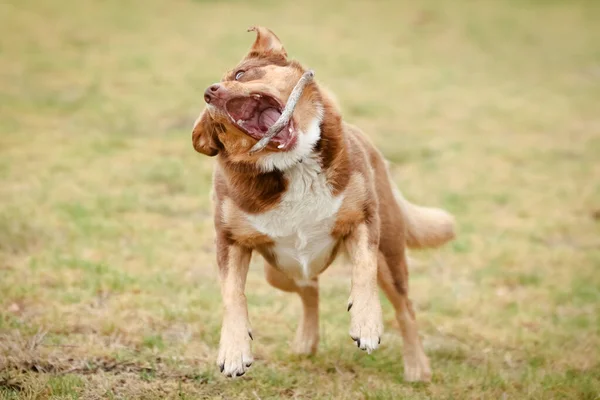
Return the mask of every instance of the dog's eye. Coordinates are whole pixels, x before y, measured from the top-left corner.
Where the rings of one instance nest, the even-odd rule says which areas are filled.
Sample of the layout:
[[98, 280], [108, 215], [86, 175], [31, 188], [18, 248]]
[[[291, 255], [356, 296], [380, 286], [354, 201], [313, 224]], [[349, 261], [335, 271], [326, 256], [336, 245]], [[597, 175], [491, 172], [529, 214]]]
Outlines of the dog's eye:
[[238, 71], [235, 76], [235, 80], [237, 81], [238, 80], [244, 75], [244, 71]]

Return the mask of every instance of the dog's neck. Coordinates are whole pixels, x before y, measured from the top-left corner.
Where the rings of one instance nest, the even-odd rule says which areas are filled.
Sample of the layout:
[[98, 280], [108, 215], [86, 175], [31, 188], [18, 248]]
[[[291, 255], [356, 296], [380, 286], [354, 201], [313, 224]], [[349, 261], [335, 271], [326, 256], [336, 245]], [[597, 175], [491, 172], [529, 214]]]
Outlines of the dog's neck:
[[269, 172], [274, 170], [285, 171], [291, 168], [306, 158], [313, 155], [315, 147], [320, 140], [322, 134], [321, 129], [322, 115], [317, 115], [309, 124], [305, 132], [300, 132], [295, 146], [292, 150], [284, 152], [277, 152], [268, 154], [260, 158], [258, 165], [261, 170], [265, 172]]
[[288, 175], [293, 170], [304, 167], [303, 163], [309, 162], [318, 164], [320, 168], [320, 174], [324, 174], [333, 196], [339, 195], [347, 185], [350, 174], [350, 164], [343, 129], [341, 116], [336, 107], [325, 102], [323, 106], [323, 117], [310, 122], [308, 131], [300, 133], [296, 147], [288, 152], [273, 153], [263, 156], [260, 163], [235, 162], [223, 155], [218, 156], [219, 163], [229, 186], [237, 188], [231, 191], [233, 199], [244, 211], [252, 213], [263, 211], [265, 205], [277, 203], [288, 189]]

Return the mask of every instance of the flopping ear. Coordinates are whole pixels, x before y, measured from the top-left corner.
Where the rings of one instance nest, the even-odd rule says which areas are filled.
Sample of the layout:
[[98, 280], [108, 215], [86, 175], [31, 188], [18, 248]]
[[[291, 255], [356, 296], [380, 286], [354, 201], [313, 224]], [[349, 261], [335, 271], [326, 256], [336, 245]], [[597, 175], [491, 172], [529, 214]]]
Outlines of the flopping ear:
[[279, 55], [287, 59], [287, 53], [278, 37], [270, 30], [264, 27], [257, 26], [259, 27], [252, 27], [248, 29], [248, 33], [252, 31], [256, 32], [256, 39], [250, 50], [250, 52], [262, 53], [272, 55]]
[[221, 146], [217, 136], [218, 124], [214, 123], [207, 110], [205, 109], [195, 123], [192, 134], [192, 141], [195, 150], [210, 157], [217, 155]]

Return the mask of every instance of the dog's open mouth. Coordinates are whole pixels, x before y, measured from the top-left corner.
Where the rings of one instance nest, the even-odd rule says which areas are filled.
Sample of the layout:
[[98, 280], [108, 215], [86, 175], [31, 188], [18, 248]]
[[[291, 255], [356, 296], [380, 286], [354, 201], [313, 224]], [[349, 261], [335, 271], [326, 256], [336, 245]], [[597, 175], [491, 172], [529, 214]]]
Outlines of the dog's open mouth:
[[[237, 97], [230, 100], [225, 104], [225, 109], [232, 122], [240, 129], [256, 140], [260, 140], [281, 115], [283, 108], [279, 102], [271, 96], [259, 93], [256, 93], [246, 97]], [[279, 149], [285, 150], [292, 146], [295, 138], [293, 122], [291, 119], [290, 122], [278, 133], [272, 138], [271, 142]]]

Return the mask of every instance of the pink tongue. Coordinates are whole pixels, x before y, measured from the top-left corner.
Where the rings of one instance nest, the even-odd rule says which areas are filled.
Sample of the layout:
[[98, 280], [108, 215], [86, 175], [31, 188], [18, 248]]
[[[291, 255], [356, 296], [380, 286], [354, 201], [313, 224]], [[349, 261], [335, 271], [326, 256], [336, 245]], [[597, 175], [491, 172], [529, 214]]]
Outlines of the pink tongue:
[[277, 120], [282, 114], [275, 108], [267, 108], [260, 114], [259, 119], [259, 125], [260, 129], [266, 132]]

